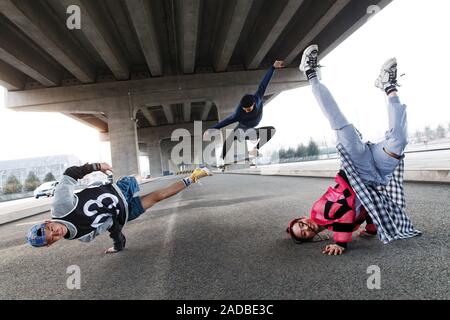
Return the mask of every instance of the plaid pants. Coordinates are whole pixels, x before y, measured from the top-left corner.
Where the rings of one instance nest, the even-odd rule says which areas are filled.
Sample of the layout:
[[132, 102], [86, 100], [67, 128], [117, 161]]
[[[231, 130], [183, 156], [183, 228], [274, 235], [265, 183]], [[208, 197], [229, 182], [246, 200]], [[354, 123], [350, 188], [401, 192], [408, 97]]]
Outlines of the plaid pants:
[[414, 237], [423, 234], [415, 229], [406, 213], [406, 203], [403, 185], [404, 179], [404, 161], [402, 160], [394, 172], [391, 181], [387, 186], [370, 184], [364, 184], [354, 166], [349, 155], [343, 146], [340, 143], [337, 147], [340, 154], [342, 168], [345, 172], [353, 189], [370, 216], [377, 228], [379, 238], [385, 245], [395, 240], [406, 239]]

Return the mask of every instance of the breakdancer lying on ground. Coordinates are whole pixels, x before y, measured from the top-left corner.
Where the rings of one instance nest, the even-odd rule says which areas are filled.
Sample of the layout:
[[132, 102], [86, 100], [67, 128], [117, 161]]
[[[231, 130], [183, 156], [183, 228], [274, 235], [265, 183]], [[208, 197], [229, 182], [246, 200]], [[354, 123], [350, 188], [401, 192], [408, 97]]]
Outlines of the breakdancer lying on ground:
[[305, 50], [299, 70], [305, 72], [311, 85], [313, 93], [321, 109], [337, 136], [338, 146], [343, 169], [336, 176], [336, 186], [331, 188], [313, 205], [310, 216], [292, 220], [288, 226], [287, 231], [295, 243], [304, 243], [320, 237], [319, 233], [327, 229], [332, 231], [335, 244], [327, 245], [323, 253], [329, 255], [341, 255], [352, 240], [352, 233], [357, 230], [362, 223], [367, 222], [366, 229], [360, 233], [365, 236], [378, 236], [383, 243], [388, 243], [394, 240], [410, 238], [422, 234], [413, 227], [405, 212], [405, 203], [403, 187], [404, 153], [407, 143], [407, 128], [406, 105], [401, 104], [398, 94], [397, 73], [397, 62], [395, 58], [389, 60], [383, 65], [381, 73], [376, 81], [376, 86], [384, 91], [388, 97], [389, 130], [384, 140], [376, 144], [364, 143], [360, 134], [342, 113], [329, 91], [319, 80], [318, 45], [312, 45]]
[[27, 235], [27, 240], [29, 244], [35, 247], [49, 246], [62, 239], [72, 240], [77, 239], [84, 242], [89, 242], [105, 231], [109, 231], [114, 244], [112, 248], [107, 249], [104, 253], [117, 253], [125, 247], [126, 239], [121, 230], [127, 222], [137, 218], [157, 203], [177, 194], [202, 178], [211, 174], [207, 168], [196, 169], [191, 176], [173, 184], [166, 188], [158, 190], [139, 198], [139, 185], [135, 177], [129, 176], [122, 178], [116, 183], [109, 183], [94, 187], [89, 187], [75, 194], [75, 186], [78, 180], [95, 171], [101, 171], [105, 173], [112, 170], [111, 166], [105, 163], [94, 163], [81, 166], [68, 168], [65, 172], [55, 191], [55, 195], [52, 213], [52, 219], [35, 225], [30, 230]]

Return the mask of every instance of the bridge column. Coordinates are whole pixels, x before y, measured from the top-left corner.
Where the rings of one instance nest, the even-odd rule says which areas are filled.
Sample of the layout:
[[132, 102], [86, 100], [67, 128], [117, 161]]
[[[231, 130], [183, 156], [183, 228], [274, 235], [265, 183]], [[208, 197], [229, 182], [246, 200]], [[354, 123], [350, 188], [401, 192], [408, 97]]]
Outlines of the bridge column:
[[114, 105], [108, 113], [108, 122], [111, 152], [112, 165], [114, 169], [114, 175], [117, 177], [134, 174], [139, 174], [139, 157], [136, 122], [132, 120], [132, 116], [129, 110], [127, 98], [118, 98], [114, 100]]
[[147, 150], [148, 150], [150, 162], [150, 173], [152, 178], [157, 177], [161, 177], [163, 174], [161, 159], [161, 146], [159, 145], [155, 145], [153, 146], [149, 146]]

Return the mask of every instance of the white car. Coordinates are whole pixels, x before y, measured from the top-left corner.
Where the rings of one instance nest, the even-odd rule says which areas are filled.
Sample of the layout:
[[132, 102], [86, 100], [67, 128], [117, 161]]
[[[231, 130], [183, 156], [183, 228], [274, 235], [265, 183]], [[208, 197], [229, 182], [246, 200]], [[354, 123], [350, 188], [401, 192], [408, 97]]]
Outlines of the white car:
[[42, 196], [48, 196], [46, 197], [54, 196], [55, 189], [58, 184], [58, 182], [56, 181], [50, 181], [52, 182], [48, 182], [44, 183], [34, 190], [34, 197], [37, 199]]

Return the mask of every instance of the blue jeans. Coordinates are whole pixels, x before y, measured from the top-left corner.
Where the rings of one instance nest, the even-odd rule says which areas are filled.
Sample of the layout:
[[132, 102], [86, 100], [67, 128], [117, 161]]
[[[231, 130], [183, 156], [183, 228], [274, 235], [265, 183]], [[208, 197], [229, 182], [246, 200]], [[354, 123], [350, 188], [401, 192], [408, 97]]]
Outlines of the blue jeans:
[[352, 162], [364, 183], [374, 183], [377, 185], [387, 185], [392, 178], [392, 174], [401, 160], [392, 157], [385, 152], [386, 150], [397, 155], [402, 156], [407, 144], [407, 127], [406, 106], [401, 103], [399, 97], [390, 97], [388, 105], [389, 131], [387, 132], [384, 140], [376, 144], [364, 143], [360, 134], [342, 113], [330, 92], [316, 77], [310, 81], [312, 87], [313, 93], [320, 106], [322, 111], [329, 121], [332, 129], [336, 131], [337, 139], [338, 143], [342, 144], [346, 150], [350, 155]]
[[142, 205], [140, 198], [138, 194], [140, 190], [139, 185], [135, 177], [127, 176], [120, 179], [116, 184], [119, 188], [123, 194], [128, 204], [129, 214], [128, 222], [134, 220], [144, 213], [145, 211]]

